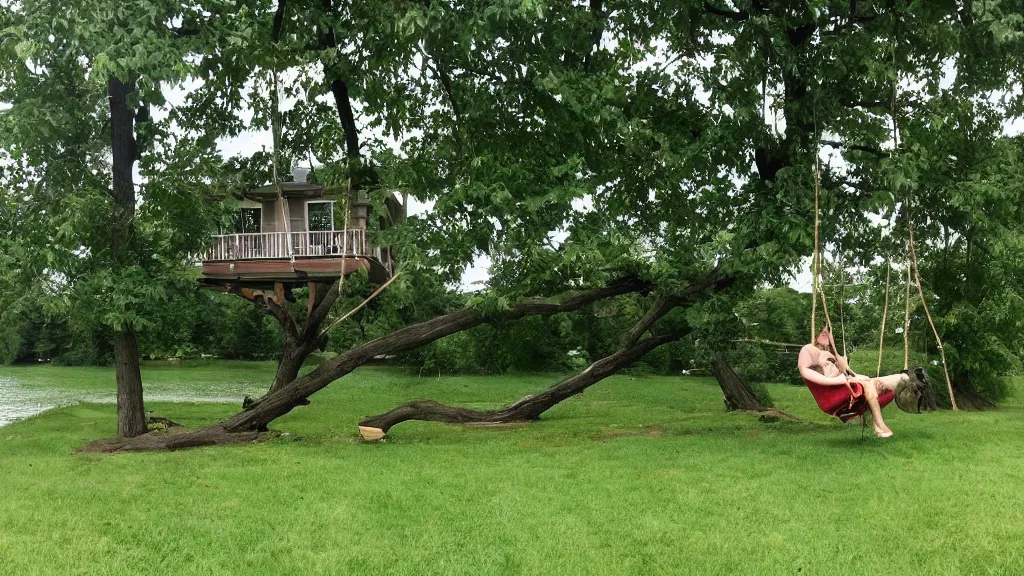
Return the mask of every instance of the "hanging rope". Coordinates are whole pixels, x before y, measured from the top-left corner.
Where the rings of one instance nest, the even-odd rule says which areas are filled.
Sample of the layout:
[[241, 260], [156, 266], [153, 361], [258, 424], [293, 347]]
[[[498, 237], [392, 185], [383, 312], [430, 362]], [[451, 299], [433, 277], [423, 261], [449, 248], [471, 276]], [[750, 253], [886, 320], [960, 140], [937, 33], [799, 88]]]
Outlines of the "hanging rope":
[[[825, 328], [827, 328], [831, 336], [833, 332], [832, 325], [825, 296], [823, 292], [819, 291], [823, 314], [825, 319]], [[834, 341], [832, 344], [833, 349], [835, 348]], [[837, 350], [833, 350], [834, 352], [838, 352]]]
[[278, 76], [278, 72], [275, 57], [275, 63], [271, 72], [272, 110], [270, 115], [272, 136], [272, 155], [271, 159], [273, 184], [277, 194], [276, 200], [280, 206], [281, 218], [284, 224], [285, 239], [290, 260], [294, 263], [294, 247], [291, 235], [290, 213], [283, 195], [278, 167], [278, 162], [281, 134], [280, 107], [281, 93]]
[[[766, 126], [768, 125], [767, 118], [768, 109], [767, 96], [768, 70], [767, 71], [767, 66], [762, 80], [762, 106], [761, 110], [762, 116], [762, 121]], [[773, 137], [775, 134], [773, 131]]]
[[909, 341], [910, 317], [910, 308], [909, 304], [911, 280], [910, 263], [908, 258], [906, 267], [907, 271], [905, 286], [905, 311], [904, 334], [904, 371], [909, 371], [909, 352], [910, 348]]
[[819, 232], [819, 208], [820, 186], [820, 169], [818, 157], [815, 158], [815, 169], [814, 180], [815, 188], [814, 233], [814, 246], [812, 260], [812, 306], [811, 329], [810, 341], [813, 343], [816, 339], [817, 333], [816, 324], [817, 300], [819, 291], [820, 255]]
[[847, 358], [847, 343], [845, 333], [845, 315], [844, 311], [845, 295], [845, 252], [841, 252], [842, 255], [839, 264], [838, 272], [840, 276], [840, 289], [841, 291], [838, 310], [840, 315], [841, 333], [843, 348], [843, 356]]
[[887, 262], [887, 272], [884, 296], [884, 302], [881, 323], [876, 373], [876, 377], [880, 377], [884, 342], [890, 289], [891, 263]]
[[[814, 248], [812, 264], [813, 271], [812, 286], [812, 310], [811, 343], [815, 341], [817, 336], [816, 321], [817, 302], [820, 297], [826, 327], [830, 334], [830, 341], [833, 330], [825, 296], [821, 284], [821, 253], [819, 237], [820, 219], [820, 160], [816, 156], [814, 177], [815, 185], [815, 211], [814, 234]], [[834, 352], [838, 354], [833, 340], [831, 344]]]
[[332, 323], [327, 329], [323, 331], [322, 335], [326, 335], [337, 326], [363, 308], [376, 297], [381, 293], [393, 282], [397, 279], [400, 274], [395, 274], [379, 287], [369, 296], [365, 299], [357, 306]]
[[278, 118], [280, 97], [277, 70], [275, 66], [271, 74], [271, 85], [273, 109], [271, 113], [272, 147], [272, 159], [271, 157], [273, 182], [280, 199], [282, 194], [278, 171], [278, 152], [280, 136], [280, 131]]

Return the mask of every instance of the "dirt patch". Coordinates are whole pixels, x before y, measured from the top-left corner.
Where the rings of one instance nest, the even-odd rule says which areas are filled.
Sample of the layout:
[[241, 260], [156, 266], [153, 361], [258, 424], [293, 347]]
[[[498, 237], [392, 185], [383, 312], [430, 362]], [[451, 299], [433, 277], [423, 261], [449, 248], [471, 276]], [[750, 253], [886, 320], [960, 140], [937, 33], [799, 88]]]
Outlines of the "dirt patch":
[[652, 425], [640, 425], [636, 427], [620, 427], [616, 426], [603, 428], [600, 433], [592, 436], [591, 439], [597, 441], [626, 437], [650, 436], [659, 437], [665, 434], [664, 430], [660, 426]]

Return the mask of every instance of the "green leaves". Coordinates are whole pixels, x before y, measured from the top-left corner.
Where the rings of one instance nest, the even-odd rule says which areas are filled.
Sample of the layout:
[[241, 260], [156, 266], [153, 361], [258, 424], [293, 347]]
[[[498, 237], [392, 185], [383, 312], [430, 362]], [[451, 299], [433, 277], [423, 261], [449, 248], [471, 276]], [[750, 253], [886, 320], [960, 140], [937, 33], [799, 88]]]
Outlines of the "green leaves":
[[[217, 163], [209, 163], [211, 150], [188, 138], [169, 137], [171, 119], [153, 122], [149, 109], [165, 104], [162, 89], [183, 79], [190, 69], [193, 50], [216, 35], [213, 25], [183, 34], [176, 24], [193, 20], [186, 7], [157, 2], [115, 3], [94, 1], [86, 9], [40, 0], [0, 8], [0, 23], [16, 22], [0, 42], [0, 59], [20, 62], [0, 74], [0, 100], [11, 105], [0, 113], [0, 146], [18, 168], [0, 176], [0, 214], [16, 223], [0, 232], [17, 251], [23, 290], [48, 287], [86, 309], [109, 328], [118, 329], [129, 324], [146, 329], [150, 317], [177, 289], [193, 290], [192, 259], [204, 247], [217, 206], [207, 201]], [[135, 213], [129, 222], [113, 201], [110, 177], [111, 126], [106, 82], [114, 75], [131, 86], [130, 114], [135, 117], [133, 132], [141, 147], [140, 171], [146, 179], [135, 188]], [[115, 242], [111, 230], [130, 230], [123, 240]]]

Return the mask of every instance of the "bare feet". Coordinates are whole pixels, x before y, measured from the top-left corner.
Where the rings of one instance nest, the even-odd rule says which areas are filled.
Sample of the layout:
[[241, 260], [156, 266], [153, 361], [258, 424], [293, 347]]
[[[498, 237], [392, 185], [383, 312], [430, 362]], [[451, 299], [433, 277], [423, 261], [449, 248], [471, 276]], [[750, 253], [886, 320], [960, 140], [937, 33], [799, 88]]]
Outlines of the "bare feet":
[[876, 424], [874, 426], [874, 430], [876, 437], [881, 438], [888, 438], [893, 436], [893, 432], [884, 424], [880, 425]]

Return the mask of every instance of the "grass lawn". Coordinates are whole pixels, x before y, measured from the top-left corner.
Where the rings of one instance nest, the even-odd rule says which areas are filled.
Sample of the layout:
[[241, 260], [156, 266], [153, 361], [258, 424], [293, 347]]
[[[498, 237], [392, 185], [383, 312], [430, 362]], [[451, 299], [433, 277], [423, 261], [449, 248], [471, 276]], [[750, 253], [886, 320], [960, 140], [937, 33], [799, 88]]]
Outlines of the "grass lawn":
[[[368, 445], [356, 441], [356, 420], [413, 398], [430, 398], [479, 407], [495, 406], [550, 384], [556, 376], [416, 378], [394, 370], [365, 367], [314, 396], [313, 402], [274, 423], [289, 435], [261, 444], [151, 454], [78, 455], [75, 448], [115, 430], [115, 409], [110, 404], [86, 404], [60, 409], [0, 429], [0, 574], [150, 574], [465, 574], [704, 574], [1023, 574], [1024, 563], [1024, 400], [1020, 393], [995, 412], [910, 415], [887, 409], [894, 439], [861, 441], [859, 424], [840, 425], [820, 414], [804, 388], [768, 386], [779, 407], [806, 420], [802, 423], [761, 423], [749, 415], [724, 413], [720, 391], [710, 379], [618, 376], [552, 410], [541, 423], [507, 429], [468, 428], [426, 423], [399, 424], [386, 444]], [[227, 384], [234, 391], [270, 382], [274, 368], [270, 363], [146, 364], [143, 377], [155, 387]], [[0, 377], [17, 378], [25, 387], [60, 386], [104, 392], [113, 389], [112, 370], [45, 367], [0, 368]], [[191, 427], [210, 422], [234, 412], [237, 405], [150, 402], [146, 407]]]

